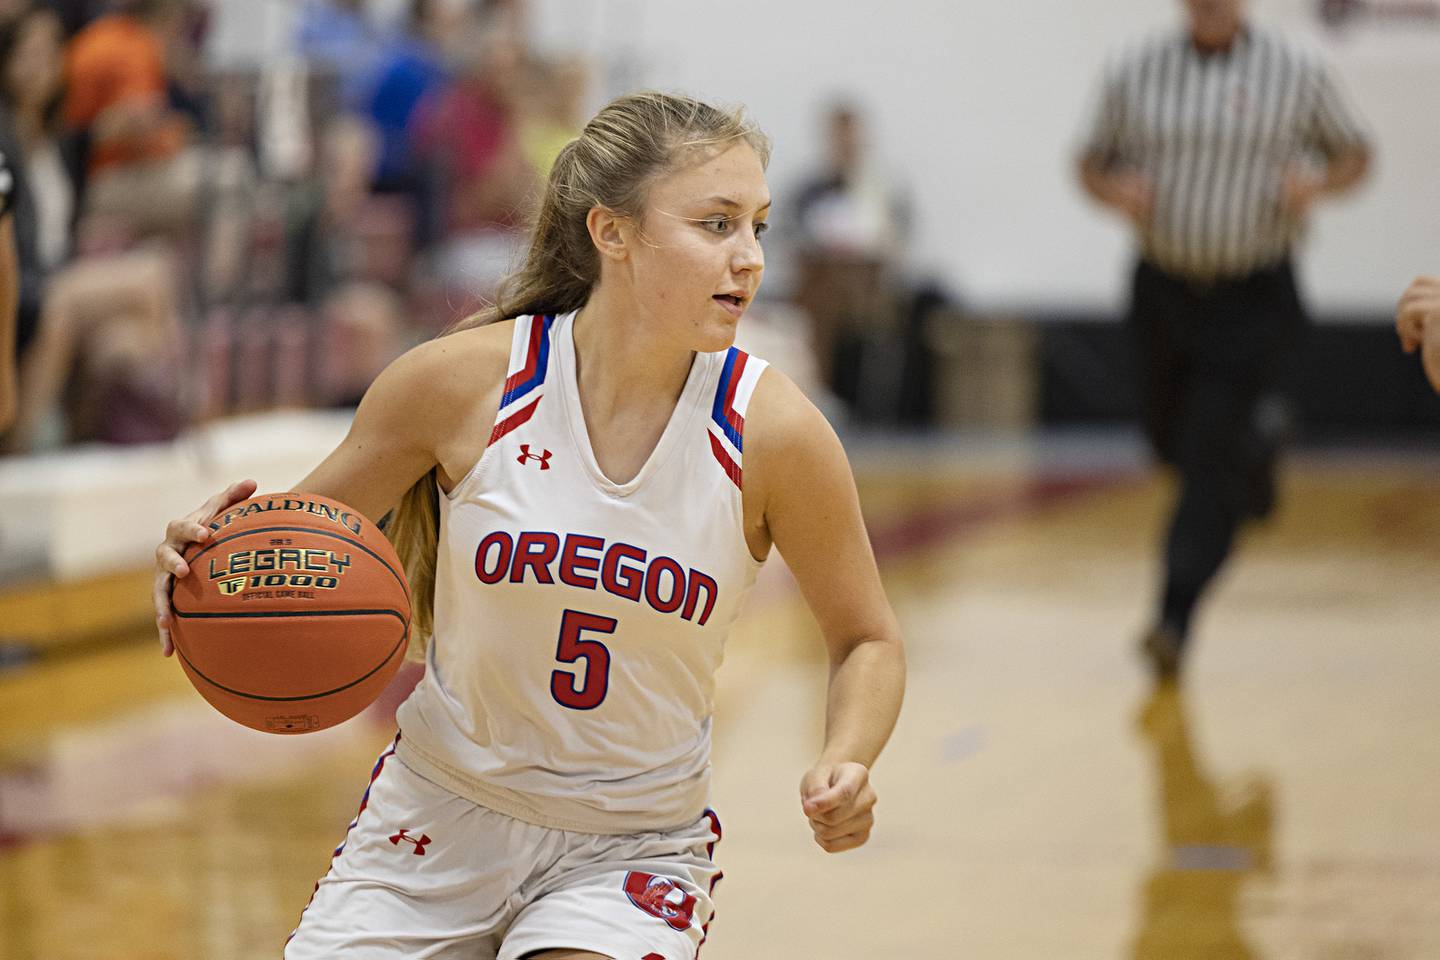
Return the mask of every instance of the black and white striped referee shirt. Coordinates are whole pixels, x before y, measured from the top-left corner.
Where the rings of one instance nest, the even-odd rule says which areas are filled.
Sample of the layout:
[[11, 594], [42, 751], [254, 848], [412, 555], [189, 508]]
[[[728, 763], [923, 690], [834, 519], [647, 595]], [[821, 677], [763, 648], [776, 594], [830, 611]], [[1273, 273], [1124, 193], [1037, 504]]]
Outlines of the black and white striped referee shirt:
[[1168, 34], [1128, 53], [1107, 73], [1099, 112], [1087, 142], [1087, 154], [1108, 168], [1132, 168], [1148, 176], [1156, 195], [1151, 220], [1139, 234], [1143, 255], [1166, 272], [1201, 280], [1245, 275], [1284, 260], [1302, 227], [1282, 209], [1281, 188], [1286, 170], [1296, 163], [1312, 163], [1366, 143], [1366, 134], [1341, 97], [1336, 81], [1319, 56], [1277, 36], [1248, 26], [1226, 52], [1201, 53], [1187, 31]]

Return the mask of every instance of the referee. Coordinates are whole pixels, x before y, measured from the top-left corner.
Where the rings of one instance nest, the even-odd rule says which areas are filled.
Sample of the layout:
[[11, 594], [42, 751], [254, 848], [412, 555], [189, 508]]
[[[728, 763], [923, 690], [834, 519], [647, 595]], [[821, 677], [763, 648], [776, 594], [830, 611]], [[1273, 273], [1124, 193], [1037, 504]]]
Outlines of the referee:
[[1120, 60], [1106, 76], [1100, 108], [1079, 162], [1079, 177], [1087, 193], [1132, 221], [1139, 247], [1129, 319], [1140, 349], [1145, 423], [1156, 456], [1179, 471], [1179, 491], [1165, 545], [1165, 580], [1155, 620], [1142, 639], [1142, 649], [1161, 680], [1178, 675], [1196, 603], [1226, 559], [1242, 519], [1267, 515], [1272, 505], [1274, 442], [1256, 424], [1260, 400], [1277, 385], [1282, 358], [1294, 352], [1306, 319], [1294, 282], [1290, 257], [1314, 201], [1346, 191], [1362, 178], [1370, 161], [1366, 135], [1343, 102], [1331, 72], [1317, 56], [1246, 22], [1243, 0], [1184, 0], [1188, 26], [1141, 45]]

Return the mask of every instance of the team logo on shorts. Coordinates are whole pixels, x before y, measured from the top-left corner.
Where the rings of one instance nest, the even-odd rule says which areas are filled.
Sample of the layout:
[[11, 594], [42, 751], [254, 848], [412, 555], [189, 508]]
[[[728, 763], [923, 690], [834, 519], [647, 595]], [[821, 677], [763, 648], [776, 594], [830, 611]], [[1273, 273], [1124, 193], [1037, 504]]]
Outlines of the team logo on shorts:
[[671, 927], [678, 931], [686, 930], [691, 924], [696, 901], [694, 896], [688, 894], [672, 879], [641, 872], [628, 872], [624, 881], [624, 889], [632, 904], [644, 912], [667, 923]]

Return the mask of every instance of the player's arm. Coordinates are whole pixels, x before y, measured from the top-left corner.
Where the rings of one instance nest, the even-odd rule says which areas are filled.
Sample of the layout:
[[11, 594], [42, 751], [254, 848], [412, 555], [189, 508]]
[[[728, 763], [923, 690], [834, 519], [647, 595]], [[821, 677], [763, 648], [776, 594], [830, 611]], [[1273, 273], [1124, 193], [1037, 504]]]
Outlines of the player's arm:
[[376, 522], [399, 501], [407, 489], [437, 463], [438, 441], [457, 414], [456, 406], [445, 402], [446, 357], [444, 340], [435, 340], [417, 347], [391, 363], [375, 380], [360, 403], [350, 429], [343, 441], [294, 488], [345, 502]]
[[867, 774], [888, 739], [898, 716], [905, 684], [905, 658], [899, 627], [882, 587], [860, 509], [858, 495], [844, 450], [829, 424], [792, 382], [772, 368], [761, 377], [750, 405], [746, 443], [745, 480], [761, 506], [764, 530], [784, 557], [819, 624], [827, 646], [830, 664], [824, 745], [817, 763], [805, 774], [801, 784], [801, 803], [819, 844], [830, 853], [858, 847], [867, 840], [873, 823], [874, 790]]
[[336, 449], [294, 488], [340, 500], [378, 522], [417, 480], [438, 466], [438, 479], [448, 488], [468, 471], [482, 452], [497, 413], [508, 361], [513, 324], [506, 322], [479, 327], [431, 340], [402, 355], [380, 374], [362, 399], [348, 435]]
[[[477, 372], [488, 372], [487, 356], [468, 366], [455, 355], [473, 345], [474, 338], [459, 335], [422, 344], [390, 364], [377, 378], [362, 400], [345, 440], [294, 488], [344, 502], [376, 521], [398, 501], [406, 490], [438, 463], [437, 452], [459, 432], [459, 422], [473, 410]], [[188, 576], [189, 568], [181, 556], [189, 544], [207, 539], [211, 532], [204, 524], [215, 514], [255, 494], [255, 481], [244, 479], [212, 497], [194, 511], [168, 524], [165, 539], [157, 548], [154, 593], [157, 623], [163, 655], [171, 654], [169, 597], [171, 578]]]

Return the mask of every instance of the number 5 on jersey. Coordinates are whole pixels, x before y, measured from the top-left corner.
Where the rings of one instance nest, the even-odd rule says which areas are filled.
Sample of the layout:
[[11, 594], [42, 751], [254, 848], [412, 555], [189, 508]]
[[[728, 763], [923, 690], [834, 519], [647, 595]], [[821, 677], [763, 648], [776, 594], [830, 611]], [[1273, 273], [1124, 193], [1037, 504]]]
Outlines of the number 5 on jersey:
[[607, 694], [611, 656], [608, 648], [598, 640], [582, 638], [582, 632], [613, 634], [617, 625], [617, 619], [567, 609], [563, 614], [558, 641], [556, 658], [560, 663], [574, 664], [583, 659], [585, 663], [583, 681], [577, 684], [578, 673], [556, 669], [551, 676], [551, 696], [561, 705], [575, 710], [588, 710], [600, 706]]

